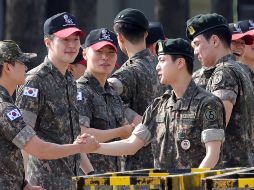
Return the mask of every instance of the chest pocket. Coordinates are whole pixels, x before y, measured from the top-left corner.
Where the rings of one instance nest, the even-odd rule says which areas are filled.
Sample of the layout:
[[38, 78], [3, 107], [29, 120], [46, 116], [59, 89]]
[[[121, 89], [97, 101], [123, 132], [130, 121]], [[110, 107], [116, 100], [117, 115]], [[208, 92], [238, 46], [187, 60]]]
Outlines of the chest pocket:
[[52, 117], [58, 116], [62, 116], [61, 117], [67, 113], [68, 111], [65, 105], [64, 107], [63, 104], [59, 102], [57, 102], [47, 101], [47, 104], [49, 109], [52, 113]]
[[93, 102], [92, 107], [93, 105], [92, 111], [93, 109], [93, 113], [92, 113], [94, 118], [97, 119], [101, 119], [105, 121], [108, 121], [107, 112], [107, 108], [106, 103], [102, 101], [97, 100]]
[[161, 113], [157, 115], [155, 119], [156, 123], [156, 138], [158, 142], [163, 138], [166, 133], [166, 115], [165, 113]]
[[181, 122], [178, 128], [177, 133], [177, 140], [183, 140], [188, 139], [188, 140], [199, 137], [201, 134], [199, 128], [196, 123], [197, 123], [195, 117], [196, 115], [193, 113], [188, 113], [186, 114], [181, 114]]

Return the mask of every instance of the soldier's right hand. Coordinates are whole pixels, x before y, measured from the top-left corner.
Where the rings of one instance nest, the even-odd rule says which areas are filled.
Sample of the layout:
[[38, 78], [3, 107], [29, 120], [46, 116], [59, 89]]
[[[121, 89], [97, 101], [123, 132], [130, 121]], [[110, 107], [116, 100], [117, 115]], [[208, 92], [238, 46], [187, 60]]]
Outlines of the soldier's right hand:
[[94, 151], [100, 147], [100, 146], [99, 142], [94, 138], [96, 137], [87, 134], [83, 134], [79, 136], [78, 136], [74, 143], [77, 144], [79, 144], [80, 148], [80, 152], [83, 153], [90, 153]]
[[135, 125], [136, 124], [127, 124], [125, 125], [124, 125], [120, 128], [122, 128], [122, 133], [121, 138], [124, 139], [128, 138], [132, 133], [133, 129], [134, 131]]

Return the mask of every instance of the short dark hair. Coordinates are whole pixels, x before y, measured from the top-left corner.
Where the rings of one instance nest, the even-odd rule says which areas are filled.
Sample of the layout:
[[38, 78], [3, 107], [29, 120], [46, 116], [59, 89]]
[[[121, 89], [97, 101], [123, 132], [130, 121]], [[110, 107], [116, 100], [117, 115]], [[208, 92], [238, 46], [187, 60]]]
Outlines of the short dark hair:
[[144, 37], [146, 30], [136, 25], [131, 24], [127, 23], [115, 23], [113, 28], [116, 33], [120, 33], [129, 41], [134, 44], [141, 41]]
[[230, 28], [224, 27], [218, 27], [207, 31], [203, 33], [203, 35], [207, 41], [211, 38], [212, 34], [213, 35], [219, 36], [218, 37], [222, 42], [225, 48], [230, 48], [231, 42], [231, 33], [229, 29]]
[[190, 75], [192, 75], [193, 71], [193, 66], [194, 68], [193, 63], [193, 59], [190, 58], [190, 57], [183, 55], [171, 55], [172, 59], [172, 61], [176, 61], [178, 58], [182, 58], [185, 59], [187, 70]]
[[44, 38], [49, 38], [47, 39], [53, 40], [55, 36], [52, 34], [47, 34], [49, 35], [44, 35]]
[[[4, 63], [0, 64], [0, 78], [2, 76], [3, 68], [3, 64]], [[8, 64], [10, 64], [14, 66], [15, 66], [15, 63], [17, 62], [8, 62]]]

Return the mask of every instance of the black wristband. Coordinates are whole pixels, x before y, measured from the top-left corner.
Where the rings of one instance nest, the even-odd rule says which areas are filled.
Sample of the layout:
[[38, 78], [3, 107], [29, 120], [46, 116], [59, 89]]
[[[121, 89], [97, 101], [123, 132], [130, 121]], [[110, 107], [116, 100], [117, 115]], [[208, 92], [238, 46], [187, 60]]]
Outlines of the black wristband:
[[93, 171], [91, 171], [86, 174], [88, 175], [92, 175], [96, 173]]
[[23, 190], [25, 187], [28, 183], [29, 182], [25, 179], [24, 179], [22, 187]]

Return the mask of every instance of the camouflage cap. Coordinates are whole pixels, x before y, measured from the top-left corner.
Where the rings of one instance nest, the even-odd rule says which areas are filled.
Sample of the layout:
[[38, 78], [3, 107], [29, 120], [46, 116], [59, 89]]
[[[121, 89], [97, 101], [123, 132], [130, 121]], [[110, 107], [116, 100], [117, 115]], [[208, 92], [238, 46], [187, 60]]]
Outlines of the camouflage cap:
[[188, 41], [181, 38], [176, 38], [178, 39], [170, 39], [163, 41], [161, 40], [157, 42], [156, 47], [156, 54], [159, 55], [169, 54], [170, 55], [183, 55], [188, 57], [192, 59], [193, 61], [194, 57], [194, 51], [191, 45]]
[[149, 26], [148, 20], [144, 14], [144, 13], [139, 10], [130, 8], [127, 8], [118, 13], [114, 20], [114, 24], [117, 23], [123, 23], [132, 24], [142, 28], [146, 30], [148, 29], [148, 24]]
[[215, 28], [222, 27], [228, 28], [228, 24], [226, 19], [222, 16], [218, 14], [214, 13], [212, 14], [200, 14], [193, 17], [187, 21], [186, 34], [187, 38], [188, 38], [191, 40], [197, 36], [207, 31]]
[[5, 41], [0, 41], [0, 64], [2, 64], [5, 62], [14, 62], [18, 60], [25, 63], [30, 61], [32, 59], [38, 56], [37, 55], [36, 53], [23, 53], [19, 47], [14, 41], [10, 40], [3, 40]]

